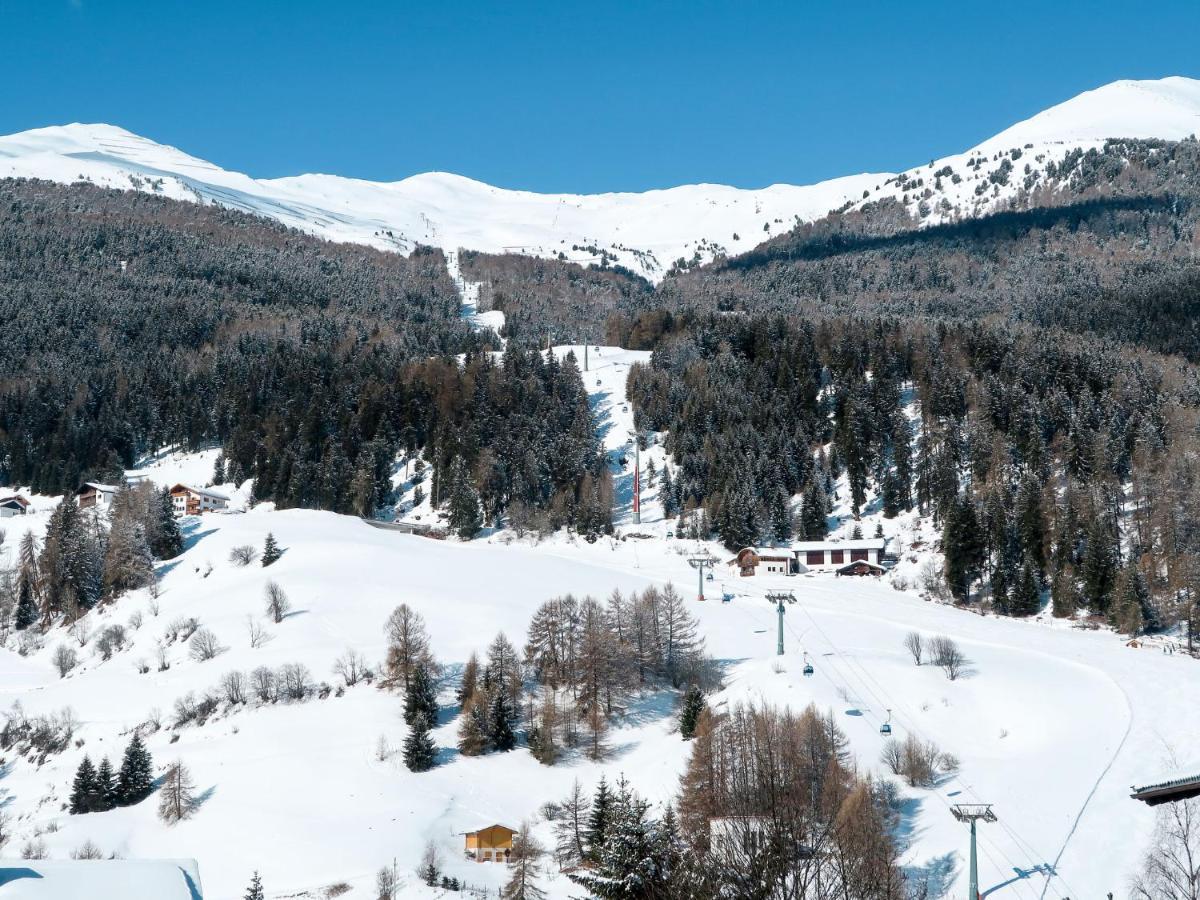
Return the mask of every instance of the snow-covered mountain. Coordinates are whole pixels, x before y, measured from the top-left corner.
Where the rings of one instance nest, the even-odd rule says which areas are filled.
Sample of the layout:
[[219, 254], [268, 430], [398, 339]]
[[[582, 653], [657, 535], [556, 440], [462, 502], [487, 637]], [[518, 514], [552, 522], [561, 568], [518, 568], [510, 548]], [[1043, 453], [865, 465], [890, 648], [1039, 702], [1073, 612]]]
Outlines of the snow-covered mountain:
[[1098, 146], [1107, 138], [1155, 138], [1177, 140], [1200, 132], [1200, 80], [1174, 77], [1151, 81], [1119, 81], [1080, 95], [1010, 127], [968, 151], [901, 172], [852, 175], [806, 186], [776, 185], [752, 191], [705, 183], [639, 193], [547, 194], [502, 189], [449, 173], [425, 173], [387, 184], [316, 174], [276, 179], [254, 179], [110, 125], [70, 125], [31, 130], [0, 139], [0, 176], [43, 178], [68, 184], [81, 179], [105, 186], [157, 192], [174, 198], [216, 203], [261, 214], [325, 238], [408, 252], [416, 244], [563, 258], [584, 263], [608, 259], [658, 282], [676, 261], [707, 262], [716, 254], [742, 252], [800, 222], [818, 219], [832, 210], [885, 198], [900, 198], [916, 218], [927, 224], [980, 214], [1004, 205], [1019, 192], [1046, 182], [1046, 168], [1074, 149]]

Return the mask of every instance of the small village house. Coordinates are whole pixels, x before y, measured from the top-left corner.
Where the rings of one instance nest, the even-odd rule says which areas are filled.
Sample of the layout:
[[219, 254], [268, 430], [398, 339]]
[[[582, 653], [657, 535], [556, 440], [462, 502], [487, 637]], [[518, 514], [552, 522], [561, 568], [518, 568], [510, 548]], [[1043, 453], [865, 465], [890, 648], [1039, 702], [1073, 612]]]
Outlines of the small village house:
[[225, 495], [208, 489], [194, 487], [182, 484], [176, 484], [170, 490], [172, 508], [175, 516], [198, 515], [217, 510], [222, 510], [227, 507], [229, 498]]
[[735, 568], [742, 577], [752, 576], [757, 573], [787, 575], [791, 573], [794, 561], [794, 556], [791, 551], [785, 548], [777, 549], [768, 549], [747, 547], [739, 551], [736, 557], [728, 561], [729, 565]]
[[22, 496], [18, 495], [10, 495], [0, 499], [0, 518], [7, 518], [27, 514], [30, 504], [28, 500]]
[[114, 486], [91, 482], [84, 482], [75, 492], [78, 505], [81, 509], [92, 508], [106, 509], [110, 506], [118, 488]]
[[865, 560], [857, 560], [835, 570], [835, 575], [840, 576], [881, 576], [886, 574], [887, 570], [884, 566]]
[[512, 851], [513, 839], [517, 831], [500, 824], [494, 824], [477, 831], [465, 833], [465, 855], [478, 863], [491, 862], [507, 862]]

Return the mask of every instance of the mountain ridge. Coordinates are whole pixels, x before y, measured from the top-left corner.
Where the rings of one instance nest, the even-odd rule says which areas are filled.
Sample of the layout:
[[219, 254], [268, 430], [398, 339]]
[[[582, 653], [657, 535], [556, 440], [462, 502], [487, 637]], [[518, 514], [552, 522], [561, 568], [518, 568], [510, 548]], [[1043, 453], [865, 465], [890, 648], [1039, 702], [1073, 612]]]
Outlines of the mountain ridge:
[[620, 265], [656, 283], [670, 273], [743, 252], [802, 223], [870, 202], [895, 197], [924, 225], [978, 216], [1003, 207], [1022, 191], [1053, 183], [1051, 167], [1073, 150], [1095, 147], [1112, 138], [1183, 139], [1200, 131], [1200, 80], [1174, 76], [1154, 81], [1118, 81], [1078, 95], [1015, 124], [970, 149], [896, 173], [857, 173], [807, 185], [779, 183], [753, 190], [706, 183], [632, 192], [546, 194], [502, 188], [449, 172], [420, 173], [385, 183], [314, 173], [261, 180], [232, 171], [112, 125], [53, 125], [0, 138], [0, 176], [39, 178], [65, 183], [83, 180], [105, 186], [159, 193], [177, 199], [229, 206], [272, 218], [320, 237], [406, 253], [421, 245]]

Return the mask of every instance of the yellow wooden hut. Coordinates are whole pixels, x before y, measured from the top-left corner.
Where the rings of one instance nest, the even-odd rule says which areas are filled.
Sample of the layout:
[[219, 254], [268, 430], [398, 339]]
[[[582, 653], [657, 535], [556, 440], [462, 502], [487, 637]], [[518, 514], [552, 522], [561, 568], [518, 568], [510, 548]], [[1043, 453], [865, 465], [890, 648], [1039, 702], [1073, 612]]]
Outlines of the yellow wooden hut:
[[465, 854], [477, 862], [507, 862], [512, 850], [514, 835], [518, 832], [501, 824], [494, 824], [476, 831], [465, 833]]

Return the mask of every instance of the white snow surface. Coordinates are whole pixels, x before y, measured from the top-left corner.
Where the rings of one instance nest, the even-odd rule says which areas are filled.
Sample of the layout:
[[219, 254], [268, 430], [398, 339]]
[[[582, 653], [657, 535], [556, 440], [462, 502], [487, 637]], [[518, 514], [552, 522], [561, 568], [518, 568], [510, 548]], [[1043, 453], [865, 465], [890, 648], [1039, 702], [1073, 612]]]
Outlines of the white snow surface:
[[[923, 192], [933, 184], [932, 172], [924, 165], [901, 173], [857, 174], [803, 186], [781, 184], [750, 190], [710, 184], [688, 185], [639, 193], [547, 194], [503, 189], [445, 172], [429, 172], [386, 184], [317, 173], [263, 180], [231, 171], [109, 124], [75, 124], [36, 129], [0, 138], [0, 176], [31, 177], [69, 183], [81, 180], [247, 210], [331, 240], [363, 243], [386, 250], [409, 252], [417, 244], [563, 258], [586, 264], [606, 257], [658, 282], [676, 261], [706, 262], [720, 254], [735, 255], [802, 222], [817, 219], [840, 207], [887, 198], [899, 198], [924, 225], [988, 212], [1009, 202], [1025, 180], [1024, 165], [1039, 173], [1073, 148], [1089, 148], [1115, 137], [1179, 139], [1200, 130], [1200, 80], [1172, 77], [1153, 81], [1120, 81], [1089, 91], [1011, 127], [968, 151], [933, 162], [933, 171], [950, 165], [961, 180], [953, 185], [947, 176], [929, 198]], [[1011, 150], [1025, 148], [1008, 184], [993, 184], [988, 178]], [[909, 182], [917, 177], [927, 182], [915, 190]]]
[[[632, 698], [609, 732], [609, 757], [597, 763], [572, 750], [554, 767], [540, 766], [525, 749], [468, 759], [457, 753], [454, 685], [463, 663], [502, 630], [520, 647], [537, 605], [564, 593], [600, 597], [673, 582], [688, 600], [726, 684], [709, 702], [717, 709], [748, 701], [832, 711], [861, 769], [882, 778], [880, 725], [888, 715], [897, 738], [914, 732], [960, 759], [960, 770], [928, 790], [898, 785], [904, 801], [899, 829], [905, 867], [934, 874], [935, 896], [959, 896], [965, 889], [966, 830], [949, 813], [953, 802], [993, 802], [1000, 822], [980, 826], [981, 884], [996, 899], [1123, 896], [1153, 830], [1154, 812], [1129, 798], [1129, 787], [1189, 754], [1200, 725], [1200, 706], [1186, 701], [1200, 685], [1197, 663], [1152, 641], [1135, 650], [1109, 631], [1084, 631], [1045, 616], [1025, 621], [983, 617], [922, 599], [911, 588], [937, 534], [913, 513], [885, 521], [870, 496], [860, 527], [869, 535], [880, 522], [901, 562], [889, 579], [759, 575], [743, 579], [719, 564], [701, 602], [687, 557], [705, 551], [727, 560], [723, 547], [679, 539], [657, 500], [657, 484], [645, 481], [642, 524], [632, 524], [632, 411], [623, 391], [629, 368], [648, 354], [590, 345], [584, 377], [614, 477], [617, 535], [590, 544], [562, 533], [539, 543], [501, 530], [471, 542], [439, 541], [371, 527], [353, 517], [261, 505], [242, 513], [185, 519], [187, 551], [160, 566], [161, 596], [136, 591], [86, 617], [92, 634], [113, 623], [127, 624], [132, 644], [104, 662], [89, 641], [78, 667], [60, 679], [50, 663], [56, 646], [76, 640], [60, 627], [24, 654], [0, 648], [0, 713], [19, 700], [28, 716], [74, 708], [79, 745], [44, 761], [11, 753], [0, 779], [0, 805], [12, 815], [10, 850], [38, 840], [59, 860], [86, 841], [130, 859], [196, 858], [210, 900], [235, 900], [258, 869], [271, 898], [319, 898], [333, 885], [348, 884], [348, 898], [372, 898], [375, 872], [395, 859], [406, 897], [434, 897], [414, 873], [428, 840], [441, 850], [446, 874], [494, 891], [508, 878], [504, 866], [475, 864], [462, 857], [462, 832], [493, 823], [531, 821], [544, 844], [553, 842], [541, 805], [564, 796], [576, 778], [590, 791], [601, 776], [624, 776], [656, 805], [673, 800], [690, 748], [676, 733], [676, 694], [657, 689]], [[447, 674], [437, 729], [438, 766], [423, 775], [407, 772], [398, 753], [406, 734], [400, 695], [363, 682], [322, 699], [224, 708], [204, 725], [171, 725], [174, 700], [212, 689], [225, 672], [302, 662], [316, 681], [337, 685], [334, 662], [350, 646], [377, 668], [385, 655], [383, 621], [400, 601], [422, 613]], [[71, 816], [63, 808], [82, 754], [118, 758], [133, 728], [158, 718], [163, 724], [146, 738], [158, 771], [177, 758], [191, 769], [201, 799], [194, 817], [169, 827], [155, 816], [156, 798], [108, 813]], [[901, 643], [909, 631], [953, 636], [970, 660], [968, 675], [952, 683], [934, 665], [915, 666]], [[227, 649], [201, 663], [179, 641], [166, 646], [167, 670], [157, 670], [157, 646], [169, 622], [194, 615]], [[213, 464], [210, 450], [200, 458], [166, 451], [150, 464], [166, 482], [184, 474], [196, 481]], [[261, 545], [271, 531], [285, 552], [272, 567], [239, 567], [228, 559], [233, 546]], [[264, 617], [263, 590], [269, 578], [287, 591], [293, 610], [278, 626]], [[776, 614], [765, 593], [793, 590], [799, 603], [787, 609], [784, 657], [775, 656]], [[41, 534], [53, 501], [37, 497], [35, 515], [6, 521], [8, 545], [27, 527]], [[541, 880], [553, 900], [580, 893], [549, 861]], [[842, 489], [831, 540], [847, 540], [852, 526]], [[642, 454], [643, 470], [665, 463], [660, 434]], [[267, 628], [269, 641], [251, 648], [247, 620]], [[554, 350], [584, 365], [582, 345]], [[803, 677], [805, 653], [817, 672]]]
[[0, 895], [7, 900], [199, 900], [203, 896], [200, 878], [195, 862], [191, 860], [0, 860]]

